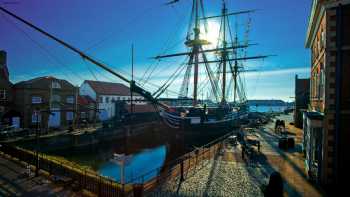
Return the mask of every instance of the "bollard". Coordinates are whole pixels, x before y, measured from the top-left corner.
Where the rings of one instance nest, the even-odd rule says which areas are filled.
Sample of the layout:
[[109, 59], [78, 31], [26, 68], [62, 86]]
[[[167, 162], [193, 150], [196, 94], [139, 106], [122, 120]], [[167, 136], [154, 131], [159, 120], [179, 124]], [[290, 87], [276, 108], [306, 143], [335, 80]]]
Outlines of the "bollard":
[[183, 160], [181, 160], [180, 170], [181, 172], [180, 180], [181, 182], [184, 181], [184, 167]]

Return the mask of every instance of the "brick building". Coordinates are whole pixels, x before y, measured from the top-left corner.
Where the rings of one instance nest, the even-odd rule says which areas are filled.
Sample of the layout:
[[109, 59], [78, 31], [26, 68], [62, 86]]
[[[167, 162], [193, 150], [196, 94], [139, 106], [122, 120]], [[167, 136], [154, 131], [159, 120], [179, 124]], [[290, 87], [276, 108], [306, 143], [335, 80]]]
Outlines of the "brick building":
[[315, 180], [322, 184], [329, 185], [339, 185], [340, 180], [346, 180], [349, 173], [349, 169], [346, 165], [350, 162], [347, 151], [350, 140], [350, 134], [348, 124], [350, 121], [350, 84], [347, 78], [350, 74], [350, 0], [313, 0], [311, 15], [309, 21], [306, 43], [306, 47], [311, 49], [311, 78], [310, 103], [309, 112], [304, 114], [305, 121], [304, 128], [305, 136], [310, 136], [308, 142], [306, 152], [307, 159], [306, 164], [307, 169]]
[[16, 110], [20, 112], [21, 116], [21, 126], [24, 128], [35, 128], [38, 122], [42, 130], [47, 131], [48, 129], [59, 128], [65, 128], [72, 124], [76, 108], [76, 98], [78, 91], [72, 84], [65, 80], [58, 79], [53, 77], [48, 76], [46, 77], [40, 77], [14, 84], [14, 102], [16, 106]]
[[18, 125], [18, 121], [19, 121], [18, 117], [12, 112], [13, 104], [12, 99], [13, 101], [12, 84], [9, 79], [9, 73], [7, 65], [7, 55], [5, 51], [0, 51], [0, 126], [3, 125]]
[[309, 103], [310, 85], [310, 80], [309, 78], [305, 79], [299, 79], [297, 74], [295, 77], [295, 98], [294, 123], [296, 127], [301, 128], [302, 128], [303, 124], [303, 112], [307, 111]]

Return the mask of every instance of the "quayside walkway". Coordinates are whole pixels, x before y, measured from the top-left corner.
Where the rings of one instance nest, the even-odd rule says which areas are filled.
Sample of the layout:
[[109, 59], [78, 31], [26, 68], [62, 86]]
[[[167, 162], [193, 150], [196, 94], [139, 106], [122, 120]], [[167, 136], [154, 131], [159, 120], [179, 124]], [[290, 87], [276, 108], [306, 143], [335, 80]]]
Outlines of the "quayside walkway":
[[295, 137], [296, 143], [295, 148], [287, 151], [280, 150], [278, 147], [278, 136], [273, 132], [274, 124], [270, 123], [261, 128], [255, 132], [259, 139], [261, 144], [260, 151], [254, 157], [249, 156], [242, 160], [242, 149], [240, 144], [234, 146], [225, 141], [222, 151], [218, 152], [214, 157], [205, 161], [202, 165], [192, 169], [186, 173], [183, 181], [178, 177], [167, 181], [151, 193], [146, 196], [256, 196], [254, 197], [263, 196], [262, 187], [268, 184], [270, 174], [275, 171], [281, 172], [284, 183], [284, 196], [313, 196], [311, 197], [323, 196], [323, 192], [307, 180], [307, 176], [304, 167], [304, 159], [301, 150], [302, 131], [295, 128], [289, 125], [291, 115], [280, 115], [277, 119], [284, 119], [288, 125], [288, 132]]
[[0, 196], [26, 196], [31, 197], [46, 196], [63, 196], [61, 197], [69, 196], [73, 197], [84, 196], [93, 196], [87, 192], [79, 191], [73, 191], [73, 188], [69, 185], [58, 184], [54, 183], [45, 176], [41, 175], [37, 177], [34, 176], [34, 172], [32, 170], [28, 175], [28, 170], [24, 166], [6, 158], [4, 155], [0, 155]]

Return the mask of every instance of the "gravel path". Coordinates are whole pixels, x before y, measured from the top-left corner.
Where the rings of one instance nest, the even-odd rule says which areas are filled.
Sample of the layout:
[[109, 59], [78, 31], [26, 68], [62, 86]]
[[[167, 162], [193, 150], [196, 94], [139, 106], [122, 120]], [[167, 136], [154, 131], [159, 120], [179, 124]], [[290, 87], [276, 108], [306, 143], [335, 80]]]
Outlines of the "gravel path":
[[[273, 132], [274, 128], [274, 123], [269, 123], [255, 133], [261, 141], [261, 152], [251, 160], [249, 162], [242, 160], [241, 155], [242, 150], [241, 145], [233, 146], [226, 144], [224, 148], [224, 152], [219, 155], [214, 159], [207, 161], [203, 167], [190, 170], [189, 174], [185, 175], [185, 180], [181, 183], [178, 177], [174, 180], [169, 180], [155, 191], [146, 196], [228, 196], [252, 196], [256, 197], [263, 196], [260, 186], [268, 184], [270, 174], [274, 171], [280, 172], [284, 181], [284, 188], [285, 196], [322, 196], [322, 192], [308, 181], [304, 168], [304, 159], [300, 150], [302, 131], [289, 125], [288, 128], [296, 138], [296, 148], [288, 151], [284, 151], [278, 148], [278, 141], [279, 137]], [[282, 115], [277, 118], [285, 120], [287, 124], [291, 121], [291, 115]]]
[[201, 169], [194, 170], [197, 172], [192, 171], [191, 174], [186, 175], [185, 180], [181, 184], [178, 178], [172, 181], [169, 181], [163, 185], [161, 189], [159, 189], [148, 196], [253, 196], [258, 197], [263, 195], [260, 188], [262, 184], [266, 184], [268, 180], [267, 176], [271, 172], [266, 172], [264, 168], [258, 166], [250, 167], [240, 162], [229, 162], [221, 160], [221, 155], [215, 160], [208, 161]]

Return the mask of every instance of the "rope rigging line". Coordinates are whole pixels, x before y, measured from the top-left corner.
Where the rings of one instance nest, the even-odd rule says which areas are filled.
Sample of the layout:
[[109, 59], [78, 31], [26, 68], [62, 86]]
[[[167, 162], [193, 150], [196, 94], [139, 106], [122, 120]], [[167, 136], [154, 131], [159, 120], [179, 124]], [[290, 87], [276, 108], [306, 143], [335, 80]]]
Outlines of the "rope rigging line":
[[[176, 28], [177, 26], [177, 30], [173, 31], [169, 34], [169, 36], [161, 49], [161, 54], [164, 53], [165, 53], [175, 47], [180, 43], [184, 41], [186, 39], [180, 39], [182, 40], [177, 43], [172, 45], [170, 44], [173, 43], [175, 39], [175, 35], [177, 35], [184, 25], [180, 25], [183, 20], [182, 20], [184, 17], [186, 13], [182, 14], [184, 15], [179, 15], [177, 12], [178, 16], [178, 19], [175, 25]], [[156, 62], [148, 66], [141, 79], [145, 81], [143, 82], [146, 83], [151, 77], [151, 76], [155, 70], [159, 65], [159, 61], [155, 60]], [[145, 77], [148, 73], [151, 69], [152, 70], [149, 74], [149, 76], [145, 78]], [[150, 68], [155, 67], [152, 69]]]
[[[143, 80], [143, 82], [144, 84], [148, 82], [149, 82], [149, 80], [153, 77], [151, 76], [155, 76], [163, 72], [164, 71], [160, 69], [157, 73], [154, 74], [154, 73], [157, 68], [157, 67], [154, 67], [151, 72], [146, 79]], [[158, 62], [158, 66], [159, 66], [159, 60]], [[180, 61], [175, 61], [178, 62]]]
[[[227, 86], [226, 97], [228, 100], [231, 96], [232, 98], [232, 88], [234, 80], [233, 76], [231, 76], [228, 87]], [[231, 61], [227, 61], [229, 62], [229, 69], [232, 74], [233, 72], [232, 67], [232, 63]]]
[[169, 82], [174, 80], [172, 79], [176, 77], [175, 76], [177, 77], [179, 72], [180, 74], [181, 72], [185, 67], [184, 68], [185, 63], [184, 63], [180, 65], [175, 71], [162, 86], [156, 91], [152, 94], [153, 96], [159, 94], [157, 93], [161, 92], [164, 87], [169, 87], [170, 84], [168, 85]]
[[[96, 48], [100, 45], [105, 42], [112, 37], [112, 36], [115, 32], [122, 33], [126, 32], [129, 30], [125, 28], [121, 28], [123, 29], [115, 29], [109, 32], [108, 35], [98, 41], [95, 42], [88, 47], [84, 50], [86, 52], [94, 48]], [[138, 22], [142, 20], [137, 20], [140, 18], [146, 18], [145, 16], [150, 13], [151, 13], [151, 11], [156, 9], [159, 7], [156, 7], [152, 5], [152, 6], [149, 7], [145, 9], [141, 12], [141, 14], [135, 16], [125, 23], [126, 24], [121, 26], [129, 26], [136, 21]]]
[[[90, 62], [87, 62], [83, 57], [82, 60], [85, 64], [86, 67], [91, 74], [97, 82], [98, 81], [99, 81], [93, 70], [93, 68], [90, 68], [89, 63]], [[96, 72], [97, 72], [102, 76], [109, 79], [110, 81], [114, 81], [112, 79], [106, 76], [100, 72], [96, 70]], [[106, 90], [104, 86], [102, 86], [100, 87], [104, 90]]]
[[262, 67], [264, 63], [264, 58], [263, 61], [261, 65], [259, 65], [258, 72], [258, 76], [257, 76], [255, 84], [252, 92], [252, 96], [255, 96], [256, 90], [259, 83], [259, 82], [261, 75], [261, 67]]
[[[203, 2], [203, 0], [200, 0], [200, 5], [201, 9], [202, 13], [201, 11], [202, 15], [202, 18], [205, 18], [206, 14], [205, 13]], [[204, 28], [206, 35], [208, 32], [208, 24], [206, 19], [204, 19]]]
[[[210, 82], [209, 77], [207, 74], [205, 80], [204, 78], [205, 83], [203, 84], [204, 83], [200, 84], [200, 85], [198, 89], [199, 89], [198, 93], [204, 93], [204, 89], [207, 87]], [[213, 97], [214, 99], [216, 98], [214, 97]]]
[[[131, 77], [131, 74], [119, 68], [119, 69], [112, 67], [110, 68], [114, 68], [112, 69], [116, 70], [121, 73], [129, 77]], [[142, 86], [140, 82], [139, 82], [141, 78], [137, 76], [134, 76], [135, 80], [136, 78], [135, 83], [138, 85]], [[153, 87], [159, 88], [160, 86], [151, 82], [147, 82], [147, 84]], [[167, 90], [175, 95], [179, 95], [179, 93], [175, 91], [169, 90]], [[105, 78], [109, 78], [112, 82], [113, 81], [116, 79], [112, 79], [104, 75]], [[97, 59], [101, 62], [107, 64], [106, 62], [102, 60]], [[108, 64], [108, 65], [112, 66], [112, 64]], [[102, 72], [99, 73], [102, 75]], [[143, 86], [144, 87], [145, 83]]]
[[[248, 39], [251, 28], [251, 21], [252, 21], [249, 13], [248, 18], [245, 34], [245, 39], [244, 43], [247, 44], [248, 44]], [[247, 57], [247, 50], [244, 50], [244, 57]]]
[[223, 20], [220, 20], [219, 35], [217, 39], [217, 44], [216, 48], [220, 48], [220, 44], [222, 43], [220, 40], [222, 35], [220, 34], [223, 32], [222, 29], [223, 24]]
[[66, 77], [70, 79], [70, 81], [73, 81], [68, 72], [61, 67], [64, 67], [71, 71], [71, 75], [74, 76], [78, 77], [79, 79], [83, 80], [80, 75], [75, 74], [73, 70], [71, 70], [69, 66], [68, 66], [64, 63], [57, 57], [52, 53], [51, 53], [49, 49], [48, 49], [43, 45], [30, 36], [29, 34], [17, 25], [10, 19], [5, 16], [4, 13], [1, 13], [1, 14], [5, 20], [7, 22], [11, 25], [18, 31], [24, 35], [30, 41], [36, 45], [43, 53], [43, 54], [45, 53], [47, 58], [53, 60], [58, 66], [65, 75]]
[[193, 24], [193, 20], [195, 9], [195, 5], [196, 1], [195, 3], [196, 0], [193, 0], [192, 7], [191, 11], [190, 20], [188, 24], [186, 39], [189, 40], [190, 40], [190, 37], [192, 33], [192, 30], [191, 32]]
[[164, 94], [164, 90], [165, 92], [168, 88], [175, 80], [183, 70], [184, 70], [185, 66], [182, 66], [182, 68], [179, 73], [175, 76], [177, 77], [175, 77], [166, 85], [167, 86], [163, 88], [163, 90], [158, 93], [155, 97], [155, 98], [159, 98], [159, 97], [163, 92]]
[[82, 59], [86, 67], [95, 80], [98, 81], [97, 77], [96, 76], [90, 68], [87, 63], [85, 59], [83, 57]]
[[183, 97], [188, 97], [189, 86], [191, 74], [192, 72], [192, 65], [187, 65], [187, 67], [182, 83], [180, 89], [180, 93], [185, 96]]
[[[213, 73], [213, 71], [211, 69], [209, 64], [207, 63], [205, 63], [205, 67], [208, 74], [209, 78], [212, 88], [213, 94], [214, 92], [215, 98], [218, 102], [219, 100], [219, 96], [217, 95], [220, 90], [218, 86], [213, 79], [214, 78]], [[207, 62], [207, 59], [204, 53], [202, 53], [203, 58], [204, 62]], [[202, 50], [204, 50], [201, 47], [199, 48]]]

